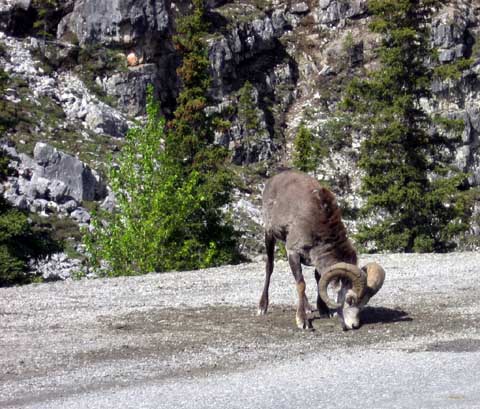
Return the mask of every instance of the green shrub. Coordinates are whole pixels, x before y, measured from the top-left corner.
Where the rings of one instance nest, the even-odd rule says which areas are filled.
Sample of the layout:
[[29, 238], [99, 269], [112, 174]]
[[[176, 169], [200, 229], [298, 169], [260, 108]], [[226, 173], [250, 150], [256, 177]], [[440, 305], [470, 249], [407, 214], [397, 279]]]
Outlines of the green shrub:
[[119, 166], [111, 166], [109, 179], [117, 201], [117, 208], [113, 214], [102, 211], [93, 215], [93, 231], [85, 237], [91, 265], [99, 271], [102, 259], [108, 263], [108, 271], [103, 273], [113, 276], [140, 274], [155, 271], [180, 270], [199, 268], [231, 262], [235, 247], [234, 233], [228, 224], [221, 224], [221, 213], [215, 208], [216, 198], [212, 186], [204, 182], [202, 175], [196, 169], [185, 175], [183, 168], [170, 158], [162, 146], [166, 138], [164, 120], [158, 117], [158, 109], [154, 103], [150, 94], [147, 108], [148, 118], [146, 126], [133, 128], [127, 134], [125, 144], [117, 160]]
[[114, 97], [108, 95], [102, 87], [96, 82], [96, 78], [105, 76], [105, 75], [117, 72], [125, 72], [127, 69], [126, 62], [119, 50], [105, 48], [98, 44], [89, 44], [79, 49], [78, 58], [78, 64], [75, 70], [79, 75], [87, 87], [100, 99], [107, 104], [114, 106], [116, 102]]

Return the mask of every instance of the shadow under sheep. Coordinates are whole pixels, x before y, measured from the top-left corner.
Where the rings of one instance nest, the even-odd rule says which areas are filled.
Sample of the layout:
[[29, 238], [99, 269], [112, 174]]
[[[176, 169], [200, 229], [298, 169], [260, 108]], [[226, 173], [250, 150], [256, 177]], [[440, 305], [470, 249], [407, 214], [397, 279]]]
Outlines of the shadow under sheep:
[[408, 313], [402, 310], [393, 309], [382, 307], [365, 307], [361, 312], [361, 321], [362, 325], [371, 324], [387, 323], [391, 323], [403, 321], [414, 321], [408, 314]]

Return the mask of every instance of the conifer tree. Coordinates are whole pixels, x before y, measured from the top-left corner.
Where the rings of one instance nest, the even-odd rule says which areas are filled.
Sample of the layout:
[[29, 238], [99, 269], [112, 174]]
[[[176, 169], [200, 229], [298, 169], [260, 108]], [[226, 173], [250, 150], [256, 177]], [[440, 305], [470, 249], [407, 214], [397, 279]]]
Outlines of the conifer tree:
[[371, 0], [368, 7], [372, 16], [371, 30], [381, 36], [381, 44], [377, 52], [382, 67], [370, 73], [366, 80], [356, 79], [349, 85], [342, 105], [343, 109], [355, 116], [354, 124], [365, 137], [361, 147], [359, 166], [364, 172], [361, 191], [366, 200], [361, 212], [362, 218], [357, 240], [373, 250], [412, 251], [445, 251], [453, 246], [452, 237], [468, 228], [465, 196], [460, 190], [466, 176], [453, 168], [452, 164], [456, 138], [446, 137], [444, 132], [432, 132], [432, 120], [420, 106], [420, 99], [430, 97], [431, 70], [426, 63], [433, 57], [429, 44], [428, 24], [435, 0]]
[[238, 112], [238, 117], [243, 127], [244, 139], [246, 147], [246, 154], [245, 161], [248, 165], [251, 161], [251, 157], [252, 143], [257, 136], [260, 130], [260, 123], [256, 106], [256, 100], [254, 92], [254, 88], [251, 82], [247, 80], [239, 91]]
[[294, 140], [292, 163], [294, 167], [304, 172], [315, 172], [321, 158], [321, 155], [319, 143], [314, 136], [311, 130], [307, 128], [303, 122], [300, 125]]
[[209, 87], [211, 83], [210, 67], [205, 39], [210, 27], [206, 17], [205, 0], [193, 0], [193, 13], [177, 20], [177, 34], [174, 38], [174, 43], [182, 58], [182, 63], [177, 71], [181, 84], [181, 90], [177, 100], [177, 107], [174, 113], [174, 118], [170, 121], [165, 146], [166, 155], [174, 166], [188, 179], [193, 174], [198, 175], [197, 193], [200, 206], [194, 220], [198, 228], [196, 235], [207, 247], [218, 249], [218, 261], [213, 256], [212, 263], [233, 262], [237, 257], [233, 227], [225, 217], [222, 210], [230, 201], [233, 188], [233, 176], [227, 165], [229, 155], [227, 149], [214, 143], [215, 117], [207, 114], [205, 109], [209, 101]]
[[54, 36], [56, 25], [60, 18], [59, 4], [58, 0], [34, 0], [31, 6], [37, 10], [37, 20], [33, 24], [33, 28], [36, 35], [41, 36], [43, 40], [50, 39]]

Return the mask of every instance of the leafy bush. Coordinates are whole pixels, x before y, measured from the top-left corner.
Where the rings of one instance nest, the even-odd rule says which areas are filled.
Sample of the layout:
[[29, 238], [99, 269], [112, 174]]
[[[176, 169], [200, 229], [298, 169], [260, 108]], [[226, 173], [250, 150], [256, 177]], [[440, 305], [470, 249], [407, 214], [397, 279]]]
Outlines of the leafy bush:
[[117, 201], [117, 208], [112, 215], [104, 211], [93, 216], [93, 231], [86, 236], [87, 250], [90, 254], [90, 261], [94, 268], [99, 268], [103, 259], [109, 266], [107, 274], [112, 276], [140, 274], [155, 271], [178, 270], [201, 268], [234, 261], [232, 254], [235, 248], [234, 233], [228, 224], [222, 224], [220, 211], [214, 208], [216, 200], [209, 184], [203, 183], [201, 174], [195, 170], [185, 176], [183, 168], [170, 158], [162, 146], [165, 141], [165, 121], [158, 116], [158, 108], [155, 104], [150, 93], [147, 106], [148, 118], [146, 126], [133, 128], [127, 134], [125, 144], [118, 159], [118, 166], [111, 166], [109, 179]]

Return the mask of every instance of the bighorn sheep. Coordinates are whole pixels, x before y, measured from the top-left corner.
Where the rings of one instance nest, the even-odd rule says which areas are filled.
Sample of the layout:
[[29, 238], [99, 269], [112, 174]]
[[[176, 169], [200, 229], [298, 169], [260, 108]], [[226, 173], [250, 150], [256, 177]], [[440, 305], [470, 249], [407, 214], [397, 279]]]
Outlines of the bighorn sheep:
[[[285, 243], [289, 264], [295, 279], [299, 300], [296, 316], [297, 327], [304, 329], [310, 326], [308, 318], [312, 311], [305, 293], [305, 285], [301, 264], [314, 266], [318, 292], [317, 307], [321, 316], [329, 316], [329, 308], [336, 309], [344, 330], [358, 328], [360, 324], [359, 316], [362, 308], [381, 287], [385, 277], [385, 271], [376, 263], [370, 263], [361, 269], [357, 267], [357, 254], [347, 236], [345, 227], [341, 219], [341, 212], [332, 193], [320, 185], [316, 179], [297, 171], [285, 171], [268, 180], [263, 193], [263, 214], [265, 226], [265, 240], [267, 256], [265, 283], [258, 310], [259, 316], [267, 313], [269, 299], [268, 295], [270, 279], [274, 265], [274, 248], [277, 239]], [[336, 282], [338, 291], [336, 302], [329, 297], [327, 290], [330, 282]]]

